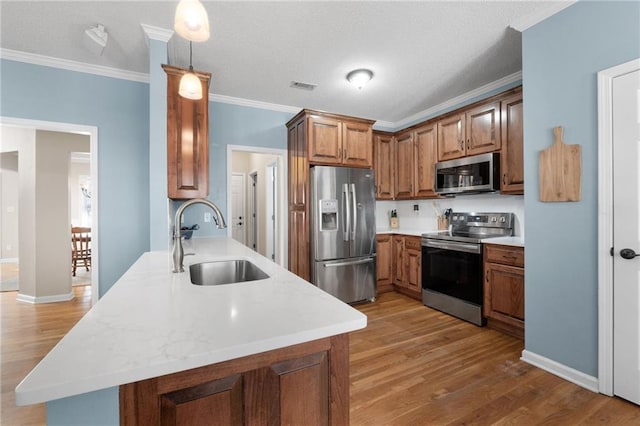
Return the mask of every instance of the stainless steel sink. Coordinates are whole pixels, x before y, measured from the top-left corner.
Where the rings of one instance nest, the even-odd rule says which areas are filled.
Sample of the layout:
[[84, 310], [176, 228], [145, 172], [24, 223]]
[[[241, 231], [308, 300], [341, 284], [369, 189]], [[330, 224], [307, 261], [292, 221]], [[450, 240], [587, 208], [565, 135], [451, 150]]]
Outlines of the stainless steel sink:
[[220, 285], [259, 280], [269, 278], [267, 274], [249, 261], [240, 259], [235, 260], [215, 261], [195, 264], [189, 266], [191, 282], [196, 285]]

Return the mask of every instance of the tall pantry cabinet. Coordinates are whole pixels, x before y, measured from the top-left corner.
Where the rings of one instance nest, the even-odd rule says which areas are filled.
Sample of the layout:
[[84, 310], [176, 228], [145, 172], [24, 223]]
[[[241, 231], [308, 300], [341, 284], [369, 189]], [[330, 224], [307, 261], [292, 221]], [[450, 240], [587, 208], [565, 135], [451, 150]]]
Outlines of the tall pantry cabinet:
[[304, 109], [287, 123], [288, 135], [288, 186], [289, 257], [288, 262], [289, 270], [306, 280], [310, 281], [310, 226], [309, 181], [310, 167], [314, 165], [329, 165], [351, 167], [373, 168], [372, 126], [375, 121]]

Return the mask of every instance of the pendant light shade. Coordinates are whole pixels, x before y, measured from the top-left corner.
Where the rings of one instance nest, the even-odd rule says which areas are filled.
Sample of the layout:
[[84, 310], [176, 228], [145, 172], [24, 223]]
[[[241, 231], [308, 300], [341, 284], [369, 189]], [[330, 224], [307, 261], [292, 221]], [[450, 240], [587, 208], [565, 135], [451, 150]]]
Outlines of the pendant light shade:
[[192, 72], [192, 68], [189, 72], [184, 74], [181, 78], [179, 86], [179, 95], [185, 98], [195, 100], [199, 100], [203, 98], [201, 81], [196, 74]]
[[198, 0], [181, 0], [176, 9], [174, 21], [174, 29], [180, 36], [190, 41], [201, 42], [208, 40], [210, 36], [209, 21], [207, 13], [202, 3]]
[[203, 98], [202, 89], [202, 84], [200, 78], [193, 72], [192, 59], [192, 43], [190, 40], [189, 44], [190, 52], [190, 60], [189, 71], [182, 76], [179, 85], [179, 89], [178, 91], [179, 95], [185, 98], [193, 100], [199, 100]]

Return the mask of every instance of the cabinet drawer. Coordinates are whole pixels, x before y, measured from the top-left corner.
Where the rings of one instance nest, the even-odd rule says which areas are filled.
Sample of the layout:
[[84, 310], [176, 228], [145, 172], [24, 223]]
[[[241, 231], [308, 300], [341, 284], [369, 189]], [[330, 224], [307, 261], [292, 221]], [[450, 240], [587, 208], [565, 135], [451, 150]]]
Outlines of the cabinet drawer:
[[520, 267], [524, 267], [524, 248], [520, 247], [508, 246], [492, 244], [485, 244], [485, 261], [489, 262], [502, 264]]
[[405, 238], [405, 247], [408, 249], [421, 250], [421, 238], [419, 237], [414, 237], [410, 236]]

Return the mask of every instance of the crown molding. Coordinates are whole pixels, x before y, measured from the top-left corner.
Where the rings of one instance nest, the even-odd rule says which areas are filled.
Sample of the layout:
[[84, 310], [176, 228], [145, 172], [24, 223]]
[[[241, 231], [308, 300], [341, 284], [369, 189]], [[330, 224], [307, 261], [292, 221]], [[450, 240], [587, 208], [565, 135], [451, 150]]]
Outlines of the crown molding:
[[95, 65], [69, 60], [24, 52], [0, 48], [0, 58], [10, 60], [50, 67], [91, 74], [139, 82], [149, 83], [150, 79], [148, 74]]
[[549, 7], [527, 16], [521, 17], [508, 26], [520, 32], [523, 32], [529, 28], [543, 21], [577, 2], [577, 0], [562, 0], [553, 4]]
[[384, 126], [398, 130], [422, 120], [430, 118], [441, 113], [447, 109], [453, 108], [477, 98], [481, 97], [492, 91], [497, 90], [511, 84], [522, 80], [522, 70], [512, 74], [478, 88], [470, 91], [427, 109], [412, 115], [390, 125], [391, 126]]
[[148, 44], [150, 40], [155, 40], [163, 42], [168, 42], [174, 34], [173, 30], [163, 28], [149, 25], [141, 23], [141, 26], [146, 38]]
[[304, 108], [298, 107], [270, 103], [246, 99], [214, 94], [210, 93], [209, 96], [210, 101], [249, 107], [271, 110], [296, 114]]

